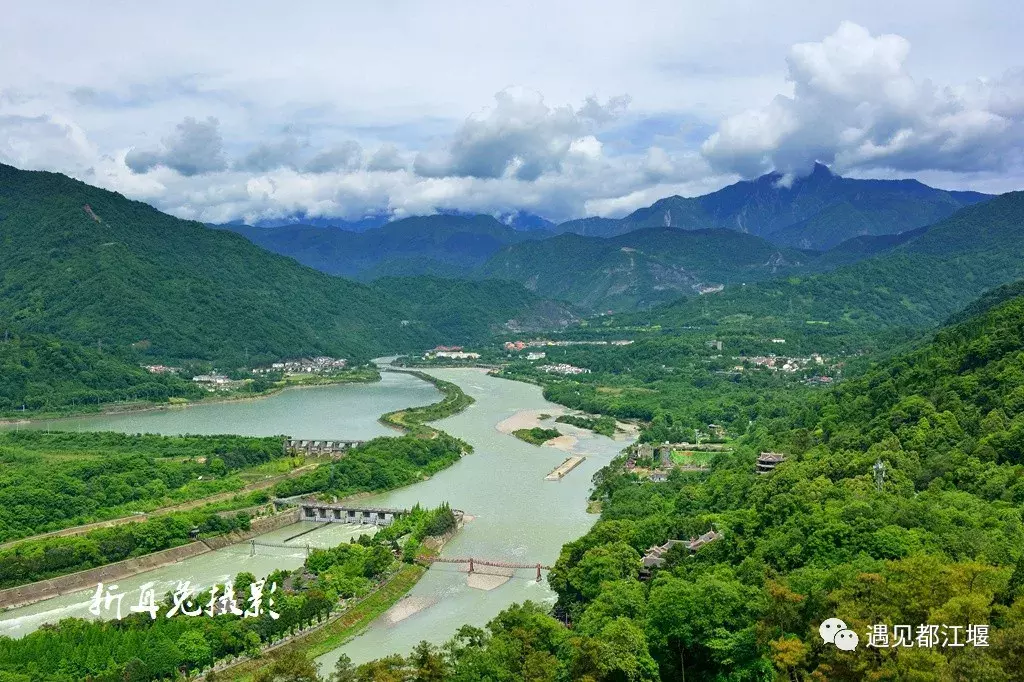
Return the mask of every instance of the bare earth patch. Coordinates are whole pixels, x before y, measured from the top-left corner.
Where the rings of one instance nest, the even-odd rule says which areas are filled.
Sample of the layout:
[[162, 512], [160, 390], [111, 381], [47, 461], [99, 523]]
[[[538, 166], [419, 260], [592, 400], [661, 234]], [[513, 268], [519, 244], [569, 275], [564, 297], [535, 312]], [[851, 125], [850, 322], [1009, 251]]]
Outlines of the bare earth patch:
[[559, 449], [568, 452], [572, 451], [572, 448], [577, 444], [578, 440], [576, 437], [569, 435], [563, 435], [544, 442], [543, 445]]
[[514, 570], [510, 568], [487, 566], [476, 566], [473, 573], [468, 574], [467, 579], [467, 585], [472, 588], [487, 591], [497, 588], [509, 581], [514, 573]]
[[522, 410], [509, 417], [496, 425], [496, 429], [503, 434], [511, 434], [516, 430], [544, 427], [539, 417], [542, 414], [547, 414], [553, 416], [558, 416], [564, 413], [564, 410], [555, 409], [535, 410]]
[[439, 601], [435, 598], [408, 596], [399, 601], [381, 616], [388, 625], [394, 625], [436, 603]]

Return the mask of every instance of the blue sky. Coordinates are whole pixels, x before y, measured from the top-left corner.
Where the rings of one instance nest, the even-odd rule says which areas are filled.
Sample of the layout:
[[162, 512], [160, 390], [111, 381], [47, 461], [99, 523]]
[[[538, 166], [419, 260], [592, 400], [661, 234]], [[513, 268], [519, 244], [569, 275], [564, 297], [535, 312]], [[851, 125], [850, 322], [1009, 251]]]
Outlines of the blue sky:
[[177, 215], [212, 222], [267, 219], [296, 213], [351, 218], [383, 210], [399, 216], [445, 209], [499, 213], [522, 208], [557, 220], [588, 215], [619, 215], [671, 194], [696, 195], [773, 169], [797, 174], [819, 159], [843, 174], [865, 177], [917, 177], [934, 185], [999, 192], [1024, 186], [1024, 81], [1013, 2], [886, 1], [783, 2], [557, 2], [302, 2], [286, 7], [274, 2], [36, 3], [9, 0], [0, 29], [0, 161], [25, 168], [60, 171], [156, 205]]

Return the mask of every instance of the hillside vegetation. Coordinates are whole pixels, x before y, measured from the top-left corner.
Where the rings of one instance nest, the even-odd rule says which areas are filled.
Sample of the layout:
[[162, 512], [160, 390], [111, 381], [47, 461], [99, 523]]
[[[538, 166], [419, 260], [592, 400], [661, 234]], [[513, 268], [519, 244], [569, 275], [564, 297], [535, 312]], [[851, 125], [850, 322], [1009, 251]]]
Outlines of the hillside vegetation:
[[729, 230], [703, 230], [687, 231], [670, 228], [636, 230], [614, 238], [585, 237], [569, 234], [542, 241], [524, 242], [503, 248], [478, 271], [479, 276], [512, 280], [543, 296], [567, 301], [589, 310], [633, 310], [672, 300], [684, 294], [694, 295], [704, 288], [728, 283], [753, 282], [797, 271], [812, 258], [794, 249], [778, 247], [758, 237]]
[[[52, 173], [23, 171], [0, 164], [0, 316], [16, 331], [49, 334], [90, 347], [132, 347], [142, 354], [165, 359], [203, 359], [236, 366], [294, 356], [323, 354], [363, 359], [388, 351], [416, 349], [442, 342], [458, 341], [432, 325], [430, 317], [409, 325], [413, 316], [402, 301], [379, 290], [321, 273], [260, 249], [239, 235], [171, 217], [143, 203]], [[444, 299], [437, 299], [430, 313], [447, 309]], [[462, 323], [463, 329], [473, 326], [471, 317]]]
[[665, 326], [700, 324], [751, 325], [822, 323], [871, 332], [894, 327], [919, 327], [937, 324], [990, 288], [1024, 277], [1024, 192], [1013, 192], [964, 209], [889, 252], [824, 274], [783, 278], [739, 287], [729, 287], [717, 294], [681, 300], [647, 313], [615, 320], [606, 320], [606, 324], [637, 324], [656, 323]]
[[27, 411], [56, 411], [69, 408], [79, 409], [91, 405], [143, 398], [156, 401], [166, 401], [169, 397], [200, 398], [207, 393], [191, 382], [172, 374], [152, 374], [134, 362], [135, 353], [103, 352], [49, 336], [36, 334], [20, 335], [6, 330], [6, 338], [0, 338], [0, 414], [14, 414], [23, 409]]
[[487, 215], [442, 215], [405, 218], [360, 232], [328, 227], [313, 227], [302, 225], [268, 228], [227, 226], [268, 250], [292, 257], [304, 264], [327, 273], [366, 280], [386, 275], [465, 275], [474, 267], [482, 263], [502, 246], [547, 236], [546, 231], [518, 231]]
[[[528, 603], [507, 608], [483, 629], [464, 627], [442, 648], [423, 643], [407, 658], [390, 657], [359, 667], [359, 674], [417, 675], [426, 670], [443, 671], [437, 679], [749, 680], [764, 679], [860, 681], [865, 679], [1020, 680], [1024, 632], [1024, 298], [1011, 298], [940, 332], [923, 345], [831, 390], [804, 392], [770, 402], [732, 452], [714, 456], [710, 472], [674, 472], [667, 483], [647, 482], [615, 462], [597, 474], [594, 497], [601, 501], [601, 519], [587, 535], [565, 546], [548, 580], [559, 596], [554, 619], [543, 606]], [[867, 647], [871, 626], [911, 625], [914, 640], [919, 625], [957, 626], [962, 647], [936, 646]], [[723, 535], [693, 552], [676, 544], [647, 580], [640, 580], [641, 556], [652, 546], [705, 533], [713, 527]], [[822, 644], [818, 624], [836, 616], [862, 636], [856, 656]], [[756, 453], [769, 448], [789, 456], [773, 473], [754, 474]], [[968, 625], [987, 625], [987, 642], [968, 641]], [[886, 475], [879, 487], [872, 467], [881, 460]]]

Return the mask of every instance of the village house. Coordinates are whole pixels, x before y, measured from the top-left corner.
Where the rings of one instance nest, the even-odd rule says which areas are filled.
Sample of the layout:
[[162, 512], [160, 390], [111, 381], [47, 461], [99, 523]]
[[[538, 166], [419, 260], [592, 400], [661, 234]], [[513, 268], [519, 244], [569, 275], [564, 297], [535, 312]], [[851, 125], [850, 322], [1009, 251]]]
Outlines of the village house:
[[546, 358], [546, 352], [531, 352], [527, 354], [526, 359], [529, 361], [533, 361], [542, 359]]
[[669, 472], [661, 469], [655, 469], [650, 472], [649, 476], [649, 480], [656, 483], [660, 483], [667, 482], [669, 477]]
[[143, 365], [143, 368], [154, 374], [175, 374], [179, 372], [181, 368], [177, 367], [172, 367], [161, 365]]
[[192, 381], [200, 384], [223, 385], [229, 383], [230, 380], [227, 376], [218, 374], [206, 374], [202, 375], [197, 375], [192, 378]]

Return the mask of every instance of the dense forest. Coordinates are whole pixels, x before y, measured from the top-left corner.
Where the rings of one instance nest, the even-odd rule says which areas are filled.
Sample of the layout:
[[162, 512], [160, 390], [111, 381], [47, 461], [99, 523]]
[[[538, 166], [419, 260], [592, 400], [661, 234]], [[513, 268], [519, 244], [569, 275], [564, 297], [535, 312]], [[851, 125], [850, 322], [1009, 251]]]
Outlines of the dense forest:
[[15, 334], [9, 329], [2, 329], [0, 337], [0, 414], [17, 415], [26, 412], [96, 408], [105, 403], [140, 399], [164, 402], [173, 397], [193, 399], [201, 398], [207, 393], [192, 382], [172, 374], [153, 374], [141, 367], [137, 361], [117, 349], [109, 349], [105, 352], [48, 336], [31, 334], [25, 335]]
[[1024, 245], [1019, 230], [1024, 221], [1024, 192], [1012, 192], [963, 209], [887, 253], [822, 274], [794, 276], [741, 286], [732, 286], [719, 293], [687, 298], [646, 312], [611, 317], [602, 321], [609, 325], [660, 325], [665, 328], [698, 325], [741, 327], [752, 322], [799, 327], [811, 324], [825, 324], [862, 334], [903, 327], [920, 329], [939, 323], [990, 288], [1024, 277]]
[[[466, 333], [478, 338], [489, 331], [488, 320], [458, 319], [444, 312], [451, 309], [443, 298], [402, 300], [408, 286], [398, 282], [394, 294], [386, 282], [373, 289], [299, 265], [294, 260], [266, 252], [241, 236], [170, 216], [144, 204], [55, 173], [23, 171], [0, 163], [0, 272], [0, 318], [17, 333], [47, 333], [88, 347], [131, 348], [144, 355], [165, 360], [202, 360], [232, 367], [266, 364], [287, 357], [322, 354], [363, 360], [388, 351], [414, 350], [452, 341], [451, 335]], [[487, 317], [499, 324], [528, 310], [538, 299], [534, 295], [506, 282], [500, 306], [493, 307]], [[459, 302], [479, 309], [498, 302], [493, 290], [468, 283], [460, 288]]]
[[100, 520], [115, 518], [242, 488], [245, 482], [232, 474], [282, 456], [281, 439], [232, 436], [172, 436], [30, 431], [0, 432], [0, 542]]

